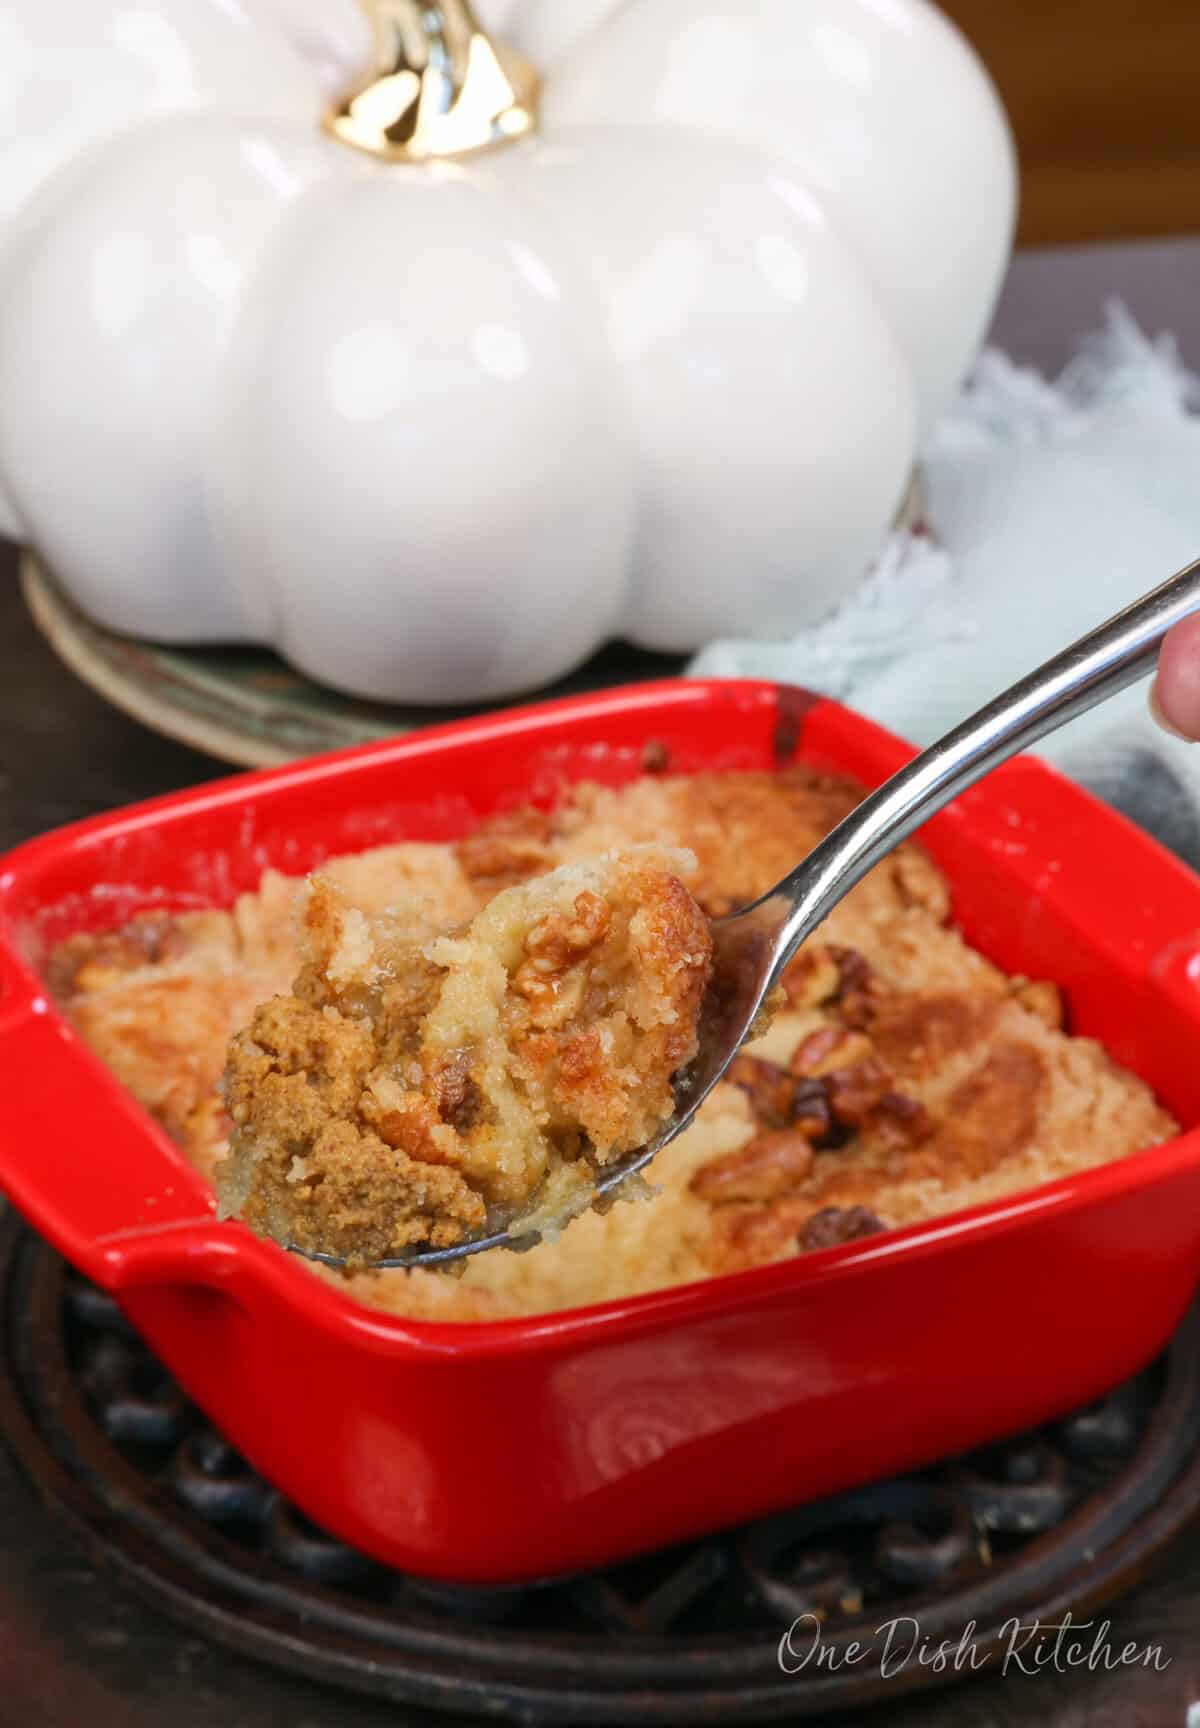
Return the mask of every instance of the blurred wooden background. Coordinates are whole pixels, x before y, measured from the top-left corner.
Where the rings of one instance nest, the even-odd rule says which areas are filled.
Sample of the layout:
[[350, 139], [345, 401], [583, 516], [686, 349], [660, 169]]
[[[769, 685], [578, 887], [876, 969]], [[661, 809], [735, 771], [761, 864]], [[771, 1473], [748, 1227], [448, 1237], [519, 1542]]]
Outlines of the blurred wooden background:
[[1033, 244], [1200, 232], [1200, 0], [938, 0], [974, 42], [999, 85], [1014, 123], [1022, 156], [1024, 194], [1021, 242]]

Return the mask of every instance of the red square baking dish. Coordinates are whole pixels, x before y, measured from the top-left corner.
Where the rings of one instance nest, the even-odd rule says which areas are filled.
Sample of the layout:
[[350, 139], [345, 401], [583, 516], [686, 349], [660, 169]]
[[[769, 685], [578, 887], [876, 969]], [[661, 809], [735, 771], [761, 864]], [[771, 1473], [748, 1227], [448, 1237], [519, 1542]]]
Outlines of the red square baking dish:
[[[332, 855], [399, 839], [454, 839], [486, 814], [587, 778], [619, 783], [640, 773], [648, 743], [664, 745], [674, 770], [771, 768], [799, 759], [876, 784], [905, 763], [908, 747], [835, 704], [766, 683], [677, 681], [556, 702], [223, 783], [80, 824], [25, 845], [0, 862], [0, 1182], [22, 1213], [86, 1274], [116, 1295], [132, 1322], [231, 1441], [321, 1525], [383, 1561], [416, 1574], [482, 1583], [521, 1580], [599, 1565], [956, 1452], [1082, 1404], [1154, 1357], [1182, 1316], [1200, 1278], [1200, 1133], [973, 1211], [739, 1275], [587, 1310], [482, 1326], [411, 1323], [356, 1305], [281, 1251], [214, 1217], [208, 1187], [58, 1016], [36, 969], [48, 945], [77, 929], [113, 926], [146, 907], [228, 904], [270, 865], [298, 874]], [[1009, 970], [1057, 980], [1066, 990], [1074, 1023], [1147, 1080], [1189, 1130], [1200, 1121], [1200, 881], [1143, 834], [1043, 766], [1021, 759], [957, 802], [921, 835], [953, 883], [956, 918], [968, 939]]]

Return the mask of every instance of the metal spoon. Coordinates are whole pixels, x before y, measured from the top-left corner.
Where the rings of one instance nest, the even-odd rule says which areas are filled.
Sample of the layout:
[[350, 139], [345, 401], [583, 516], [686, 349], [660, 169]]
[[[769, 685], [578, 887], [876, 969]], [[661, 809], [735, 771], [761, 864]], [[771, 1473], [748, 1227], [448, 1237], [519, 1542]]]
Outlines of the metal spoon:
[[[714, 956], [712, 980], [705, 1001], [699, 1053], [676, 1083], [676, 1112], [651, 1143], [598, 1173], [594, 1197], [610, 1195], [687, 1128], [740, 1049], [799, 946], [877, 863], [958, 795], [1006, 760], [1149, 674], [1168, 630], [1200, 608], [1200, 565], [1197, 561], [1032, 673], [937, 742], [869, 796], [767, 895], [735, 916], [713, 921]], [[443, 1250], [420, 1252], [379, 1263], [380, 1268], [444, 1266], [499, 1247], [525, 1252], [542, 1240], [538, 1233], [513, 1236], [505, 1231]], [[342, 1263], [332, 1257], [312, 1256], [334, 1266]]]

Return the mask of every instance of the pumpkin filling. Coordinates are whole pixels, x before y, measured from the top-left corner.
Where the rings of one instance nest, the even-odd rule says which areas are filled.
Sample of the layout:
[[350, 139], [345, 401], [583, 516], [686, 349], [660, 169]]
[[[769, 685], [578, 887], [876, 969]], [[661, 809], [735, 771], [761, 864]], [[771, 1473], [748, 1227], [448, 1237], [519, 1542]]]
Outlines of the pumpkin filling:
[[266, 1002], [231, 1044], [225, 1091], [234, 1128], [229, 1155], [217, 1172], [223, 1210], [279, 1241], [356, 1264], [394, 1257], [411, 1248], [449, 1248], [481, 1233], [509, 1228], [550, 1229], [588, 1205], [603, 1167], [648, 1143], [674, 1112], [673, 1076], [695, 1055], [699, 1014], [712, 950], [706, 918], [660, 853], [638, 851], [561, 869], [498, 894], [467, 927], [433, 938], [392, 917], [368, 918], [319, 877], [310, 885], [301, 928], [306, 960], [291, 994]]
[[[621, 788], [577, 784], [553, 808], [505, 811], [451, 845], [400, 844], [325, 863], [320, 890], [272, 872], [229, 910], [147, 915], [114, 932], [73, 936], [50, 957], [50, 984], [78, 1031], [227, 1197], [255, 1143], [263, 1150], [261, 1227], [302, 1236], [300, 1189], [314, 1181], [313, 1151], [322, 1134], [368, 1161], [360, 1197], [345, 1163], [347, 1242], [373, 1257], [437, 1214], [446, 1239], [531, 1191], [556, 1167], [570, 1175], [585, 1136], [606, 1151], [645, 1137], [675, 1064], [685, 1062], [695, 951], [679, 882], [710, 917], [759, 897], [851, 810], [862, 792], [852, 782], [799, 766], [777, 773], [670, 774], [666, 754], [647, 754], [648, 773]], [[495, 1250], [470, 1261], [456, 1281], [424, 1270], [352, 1276], [316, 1267], [362, 1302], [417, 1319], [482, 1322], [608, 1301], [859, 1242], [878, 1232], [998, 1199], [1169, 1139], [1176, 1126], [1145, 1085], [1069, 1026], [1070, 1006], [1051, 982], [1010, 977], [969, 946], [954, 926], [950, 887], [930, 856], [910, 843], [880, 863], [805, 946], [785, 978], [786, 1001], [687, 1130], [647, 1170], [653, 1201], [581, 1213], [560, 1236], [524, 1254]], [[639, 902], [659, 909], [640, 952], [636, 994], [628, 965], [635, 916], [613, 877], [590, 875], [548, 907], [507, 892], [556, 893], [550, 874], [616, 853], [677, 879]], [[370, 1156], [412, 1172], [411, 1200], [375, 1235]], [[501, 1147], [501, 1108], [534, 1117], [539, 1135]], [[622, 1064], [594, 1063], [589, 1029], [619, 1042]], [[447, 990], [452, 958], [469, 952], [462, 990]], [[688, 850], [665, 859], [633, 851], [646, 845]], [[230, 1154], [231, 1113], [245, 1117]], [[228, 1094], [222, 1075], [236, 1034]]]

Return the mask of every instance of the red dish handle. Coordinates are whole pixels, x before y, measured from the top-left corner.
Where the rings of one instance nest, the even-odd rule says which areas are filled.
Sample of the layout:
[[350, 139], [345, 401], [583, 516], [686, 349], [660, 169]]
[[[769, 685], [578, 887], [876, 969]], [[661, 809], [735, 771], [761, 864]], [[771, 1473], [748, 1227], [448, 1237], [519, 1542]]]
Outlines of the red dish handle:
[[212, 1193], [130, 1095], [77, 1040], [39, 991], [35, 980], [0, 949], [0, 1189], [23, 1215], [86, 1275], [111, 1290], [129, 1281], [136, 1262], [147, 1260], [146, 1248], [168, 1249], [149, 1256], [164, 1269], [208, 1258], [228, 1231], [216, 1225]]

